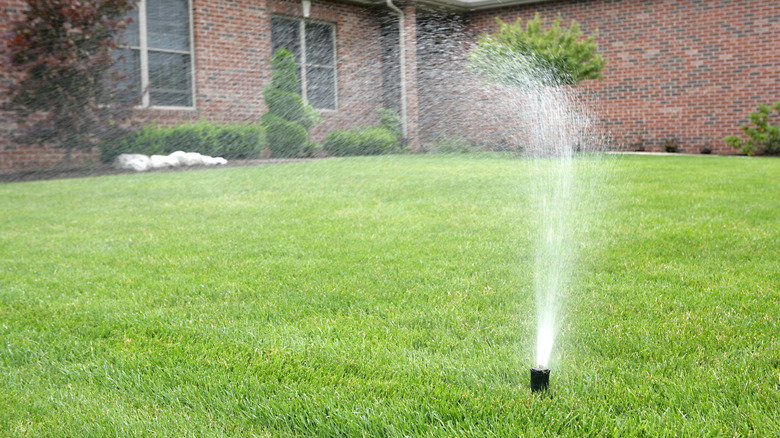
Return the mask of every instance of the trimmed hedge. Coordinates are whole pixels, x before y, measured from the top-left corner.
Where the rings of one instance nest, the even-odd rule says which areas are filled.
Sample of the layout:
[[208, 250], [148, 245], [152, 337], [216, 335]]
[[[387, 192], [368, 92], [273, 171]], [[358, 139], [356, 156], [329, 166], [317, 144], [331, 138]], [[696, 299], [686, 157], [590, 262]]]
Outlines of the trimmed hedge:
[[427, 147], [430, 153], [450, 154], [461, 153], [473, 153], [483, 151], [484, 148], [471, 142], [470, 140], [460, 135], [444, 136], [446, 135], [439, 135], [437, 139]]
[[266, 129], [269, 148], [273, 157], [285, 158], [303, 156], [309, 154], [313, 146], [308, 139], [308, 129], [320, 122], [319, 113], [302, 99], [300, 95], [296, 92], [299, 81], [296, 72], [294, 55], [285, 49], [279, 49], [274, 52], [271, 60], [272, 70], [272, 79], [266, 86], [263, 93], [268, 112], [261, 117], [261, 124]]
[[257, 124], [220, 124], [203, 121], [190, 124], [184, 124], [172, 127], [160, 127], [153, 125], [148, 125], [137, 131], [114, 142], [104, 143], [101, 147], [101, 161], [110, 162], [123, 153], [135, 153], [149, 155], [167, 155], [178, 150], [189, 152], [196, 152], [206, 155], [231, 159], [256, 158], [260, 156], [265, 146], [265, 139], [264, 130]]
[[357, 128], [353, 130], [342, 130], [330, 132], [323, 143], [323, 147], [330, 155], [337, 156], [362, 155], [376, 155], [396, 153], [400, 151], [398, 144], [398, 137], [393, 131], [383, 126], [372, 126], [368, 127]]
[[293, 158], [303, 154], [309, 145], [308, 133], [305, 127], [299, 123], [289, 121], [275, 114], [268, 112], [261, 117], [261, 121], [266, 131], [269, 149], [270, 149], [273, 157], [280, 158]]

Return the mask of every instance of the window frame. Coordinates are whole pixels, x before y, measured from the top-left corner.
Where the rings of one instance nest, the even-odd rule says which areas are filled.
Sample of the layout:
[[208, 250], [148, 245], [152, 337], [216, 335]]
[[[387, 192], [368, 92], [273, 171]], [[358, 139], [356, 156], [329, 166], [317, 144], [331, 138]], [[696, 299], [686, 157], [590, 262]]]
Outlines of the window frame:
[[[188, 24], [188, 44], [189, 50], [184, 50], [149, 48], [148, 43], [147, 0], [138, 0], [136, 8], [138, 12], [138, 45], [121, 44], [117, 47], [122, 49], [138, 51], [139, 62], [140, 84], [141, 99], [136, 108], [180, 110], [196, 110], [195, 63], [194, 30], [192, 0], [187, 0]], [[187, 106], [175, 105], [152, 105], [151, 98], [151, 90], [149, 78], [149, 51], [157, 53], [188, 55], [190, 60], [189, 71], [190, 92], [191, 105]]]
[[[338, 78], [337, 41], [337, 23], [324, 20], [278, 14], [272, 14], [270, 18], [271, 23], [271, 33], [273, 33], [273, 19], [278, 18], [297, 22], [300, 53], [300, 74], [301, 96], [305, 103], [309, 103], [308, 94], [308, 73], [307, 71], [309, 67], [320, 68], [330, 68], [333, 72], [333, 108], [321, 108], [313, 107], [319, 111], [337, 111], [339, 107]], [[332, 57], [332, 65], [314, 64], [309, 65], [307, 61], [306, 34], [306, 24], [309, 23], [326, 25], [330, 28]], [[274, 43], [271, 39], [271, 48], [273, 52]]]

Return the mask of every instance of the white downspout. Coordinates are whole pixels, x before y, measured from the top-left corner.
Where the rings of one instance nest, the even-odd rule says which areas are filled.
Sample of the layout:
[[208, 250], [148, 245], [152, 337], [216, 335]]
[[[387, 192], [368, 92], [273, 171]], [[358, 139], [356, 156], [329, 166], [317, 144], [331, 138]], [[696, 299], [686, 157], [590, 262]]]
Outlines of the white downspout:
[[392, 3], [392, 0], [386, 0], [388, 8], [395, 12], [399, 15], [399, 49], [400, 85], [400, 104], [402, 131], [402, 135], [404, 139], [408, 138], [407, 100], [406, 61], [405, 57], [406, 53], [405, 46], [405, 16], [402, 10]]
[[311, 1], [309, 0], [302, 0], [302, 9], [303, 17], [305, 18], [309, 18], [310, 14], [311, 5]]

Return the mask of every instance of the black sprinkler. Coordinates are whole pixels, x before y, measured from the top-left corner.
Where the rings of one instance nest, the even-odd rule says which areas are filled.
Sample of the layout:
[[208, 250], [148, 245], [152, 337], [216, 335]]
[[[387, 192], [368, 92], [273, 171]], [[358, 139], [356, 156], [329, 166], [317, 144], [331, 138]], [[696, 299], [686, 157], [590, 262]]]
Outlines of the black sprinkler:
[[530, 369], [530, 383], [532, 392], [540, 392], [548, 390], [549, 381], [550, 369], [540, 365], [541, 366], [535, 367]]

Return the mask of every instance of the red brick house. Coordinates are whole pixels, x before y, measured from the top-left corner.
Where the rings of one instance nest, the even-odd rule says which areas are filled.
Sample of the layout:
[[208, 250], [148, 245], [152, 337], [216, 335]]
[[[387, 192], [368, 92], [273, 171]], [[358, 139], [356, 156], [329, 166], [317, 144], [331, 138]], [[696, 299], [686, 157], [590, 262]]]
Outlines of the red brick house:
[[[428, 0], [415, 1], [380, 0], [142, 0], [124, 52], [138, 89], [150, 89], [138, 110], [161, 125], [205, 119], [222, 122], [258, 122], [265, 109], [262, 92], [270, 77], [270, 58], [275, 47], [289, 47], [298, 60], [304, 98], [321, 111], [323, 122], [312, 134], [319, 141], [331, 130], [376, 123], [375, 109], [394, 108], [403, 116], [405, 137], [414, 151], [438, 135], [462, 134], [479, 143], [485, 115], [494, 111], [488, 102], [501, 96], [473, 95], [467, 85], [475, 82], [462, 68], [466, 53], [480, 33], [496, 29], [495, 16], [507, 21], [531, 18], [535, 12], [550, 20], [560, 13], [564, 24], [577, 19], [586, 35], [598, 29], [597, 42], [607, 62], [603, 81], [589, 81], [581, 86], [585, 93], [599, 98], [600, 116], [620, 148], [660, 150], [662, 142], [673, 137], [683, 151], [695, 153], [708, 146], [718, 153], [733, 153], [722, 140], [725, 135], [734, 134], [758, 104], [780, 101], [780, 2], [767, 0]], [[10, 143], [7, 136], [17, 129], [10, 114], [0, 109], [0, 170], [57, 164], [64, 158], [63, 150]], [[0, 0], [0, 32], [6, 32], [24, 8], [24, 0]], [[12, 79], [5, 64], [0, 65], [0, 105]], [[505, 123], [500, 114], [488, 114], [497, 125]], [[73, 159], [96, 158], [94, 154], [76, 154]]]

